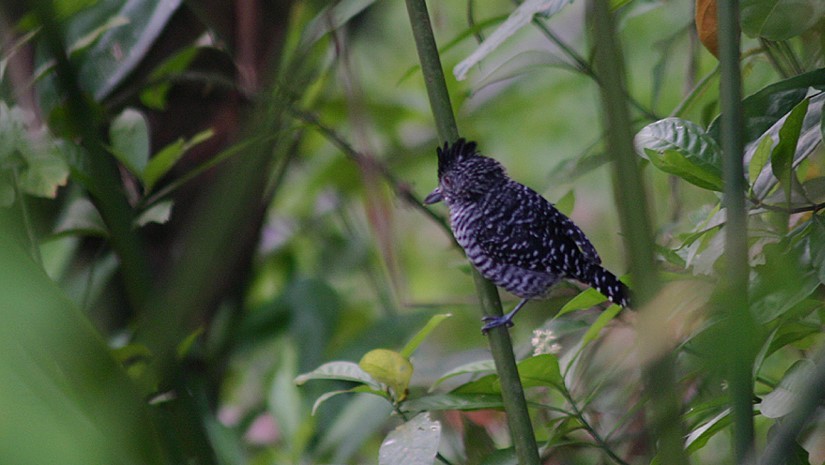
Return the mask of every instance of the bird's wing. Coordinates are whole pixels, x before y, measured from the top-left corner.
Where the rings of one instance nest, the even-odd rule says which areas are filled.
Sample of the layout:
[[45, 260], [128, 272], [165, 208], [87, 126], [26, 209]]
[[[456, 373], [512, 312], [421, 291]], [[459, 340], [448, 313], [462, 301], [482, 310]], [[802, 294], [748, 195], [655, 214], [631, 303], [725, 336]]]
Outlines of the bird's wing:
[[580, 229], [569, 219], [538, 194], [518, 184], [512, 195], [500, 195], [492, 196], [485, 206], [487, 211], [487, 221], [476, 236], [480, 247], [486, 255], [500, 263], [504, 263], [535, 271], [557, 270], [568, 274], [573, 273], [582, 258], [590, 262], [600, 263], [600, 259], [595, 249]]

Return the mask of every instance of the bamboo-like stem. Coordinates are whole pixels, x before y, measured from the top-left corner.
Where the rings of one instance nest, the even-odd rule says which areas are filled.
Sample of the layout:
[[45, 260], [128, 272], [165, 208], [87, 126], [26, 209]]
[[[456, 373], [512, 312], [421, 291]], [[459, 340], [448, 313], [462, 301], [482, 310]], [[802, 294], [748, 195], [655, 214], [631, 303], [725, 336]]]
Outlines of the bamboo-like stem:
[[[621, 50], [615, 31], [615, 26], [608, 2], [601, 0], [589, 0], [587, 12], [591, 19], [595, 35], [595, 67], [600, 74], [612, 76], [600, 85], [605, 116], [608, 152], [613, 155], [615, 193], [631, 271], [634, 277], [634, 306], [641, 309], [658, 291], [660, 284], [654, 258], [654, 245], [643, 180], [633, 145], [632, 127], [625, 96], [624, 69]], [[680, 409], [674, 376], [674, 355], [665, 353], [645, 368], [645, 383], [651, 399], [650, 430], [656, 438], [660, 462], [675, 465], [686, 465], [688, 461], [683, 446], [683, 430], [679, 417]], [[641, 345], [645, 345], [646, 334], [640, 333]]]
[[69, 118], [66, 120], [74, 133], [80, 137], [80, 143], [87, 152], [84, 161], [87, 167], [87, 174], [78, 178], [90, 195], [110, 233], [110, 244], [119, 258], [127, 296], [134, 310], [141, 310], [152, 283], [151, 276], [143, 245], [134, 227], [135, 214], [128, 202], [119, 183], [120, 176], [112, 157], [108, 155], [99, 134], [102, 123], [96, 111], [89, 103], [77, 80], [77, 70], [67, 57], [65, 44], [61, 35], [61, 27], [55, 19], [56, 14], [50, 2], [32, 0], [31, 4], [42, 26], [41, 31], [48, 51], [54, 59], [57, 82], [66, 99]]
[[754, 429], [752, 404], [753, 394], [752, 366], [754, 358], [753, 343], [755, 335], [755, 326], [748, 304], [748, 260], [745, 193], [745, 177], [743, 164], [744, 142], [744, 121], [740, 102], [742, 98], [740, 60], [739, 0], [730, 0], [718, 3], [719, 56], [721, 69], [720, 93], [721, 107], [721, 143], [723, 151], [723, 170], [724, 190], [723, 203], [727, 212], [725, 244], [726, 270], [723, 309], [727, 314], [726, 345], [723, 350], [728, 359], [727, 368], [730, 398], [733, 412], [734, 447], [737, 463], [745, 463], [753, 453]]
[[[489, 331], [489, 343], [501, 383], [502, 399], [507, 416], [513, 442], [520, 465], [538, 465], [540, 461], [537, 445], [515, 359], [508, 329], [503, 326]], [[455, 141], [459, 136], [438, 52], [432, 30], [425, 0], [405, 0], [429, 98], [440, 140]], [[499, 295], [495, 286], [473, 269], [473, 276], [482, 310], [485, 316], [503, 316]]]

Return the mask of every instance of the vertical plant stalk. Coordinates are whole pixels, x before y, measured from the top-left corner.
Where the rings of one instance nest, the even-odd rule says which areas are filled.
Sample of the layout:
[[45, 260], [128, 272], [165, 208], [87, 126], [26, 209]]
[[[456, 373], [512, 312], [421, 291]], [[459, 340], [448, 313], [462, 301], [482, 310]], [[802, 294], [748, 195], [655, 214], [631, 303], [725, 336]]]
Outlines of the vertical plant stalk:
[[81, 144], [88, 153], [86, 160], [90, 182], [83, 186], [90, 194], [110, 233], [110, 244], [119, 258], [127, 296], [134, 310], [141, 310], [151, 285], [151, 276], [143, 245], [133, 226], [135, 215], [119, 183], [120, 177], [112, 157], [108, 155], [98, 132], [102, 126], [99, 116], [89, 103], [77, 80], [77, 69], [68, 59], [61, 32], [62, 28], [55, 18], [57, 14], [49, 1], [31, 0], [31, 4], [42, 26], [41, 30], [48, 50], [55, 61], [55, 72], [59, 87], [64, 92], [69, 116], [67, 120], [73, 132], [81, 138]]
[[[515, 359], [508, 328], [502, 326], [489, 331], [489, 342], [501, 384], [502, 397], [518, 461], [522, 465], [538, 465], [540, 461], [537, 445]], [[429, 99], [440, 140], [455, 141], [458, 137], [458, 132], [438, 52], [432, 30], [425, 0], [405, 0]], [[495, 286], [480, 275], [474, 268], [472, 272], [482, 310], [485, 316], [503, 316], [499, 295]]]
[[[608, 152], [613, 155], [615, 193], [631, 271], [634, 278], [634, 306], [641, 309], [658, 291], [660, 284], [654, 258], [654, 248], [651, 223], [643, 181], [633, 146], [633, 135], [626, 99], [624, 69], [621, 49], [616, 36], [614, 23], [608, 2], [601, 0], [588, 0], [587, 12], [594, 30], [595, 66], [600, 75], [612, 77], [604, 80], [600, 86], [606, 131]], [[660, 463], [672, 465], [686, 465], [688, 461], [683, 446], [683, 430], [679, 417], [680, 411], [679, 398], [674, 379], [674, 357], [671, 353], [660, 356], [645, 369], [646, 389], [651, 400], [650, 429], [655, 436]], [[645, 329], [656, 322], [648, 322], [648, 326], [640, 325], [640, 343], [644, 350], [646, 337]], [[643, 322], [650, 319], [643, 314], [639, 319]]]
[[737, 463], [744, 463], [753, 453], [754, 430], [752, 405], [753, 391], [752, 368], [754, 359], [753, 344], [755, 333], [755, 324], [748, 307], [748, 260], [745, 193], [745, 179], [743, 163], [743, 140], [744, 126], [741, 105], [740, 38], [738, 0], [717, 2], [719, 54], [721, 73], [720, 89], [721, 111], [721, 142], [723, 153], [724, 204], [727, 216], [725, 228], [726, 285], [723, 296], [723, 307], [727, 314], [727, 322], [725, 355], [728, 363], [727, 371], [733, 415], [734, 447]]

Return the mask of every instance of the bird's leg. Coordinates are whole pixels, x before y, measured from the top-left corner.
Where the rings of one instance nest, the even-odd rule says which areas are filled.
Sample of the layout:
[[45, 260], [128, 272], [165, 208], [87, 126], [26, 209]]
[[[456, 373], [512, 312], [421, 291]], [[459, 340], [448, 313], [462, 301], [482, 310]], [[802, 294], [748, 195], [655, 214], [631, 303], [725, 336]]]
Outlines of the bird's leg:
[[515, 315], [529, 299], [525, 298], [518, 303], [512, 311], [500, 317], [490, 316], [485, 316], [481, 319], [486, 323], [482, 328], [482, 333], [485, 334], [491, 329], [501, 326], [512, 327], [514, 323], [512, 321]]

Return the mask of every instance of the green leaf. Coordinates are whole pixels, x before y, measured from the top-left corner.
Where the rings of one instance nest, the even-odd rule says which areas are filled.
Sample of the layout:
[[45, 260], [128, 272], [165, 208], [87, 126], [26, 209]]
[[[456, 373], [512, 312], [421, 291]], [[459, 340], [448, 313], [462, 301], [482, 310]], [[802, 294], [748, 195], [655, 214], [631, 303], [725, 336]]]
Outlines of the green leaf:
[[151, 192], [156, 184], [174, 165], [188, 150], [210, 138], [214, 135], [213, 129], [209, 129], [196, 134], [187, 141], [182, 138], [165, 147], [151, 158], [145, 168], [142, 178], [144, 186], [146, 192]]
[[375, 380], [386, 385], [391, 388], [395, 395], [395, 398], [400, 401], [406, 398], [408, 386], [413, 372], [413, 367], [408, 358], [402, 355], [397, 352], [385, 349], [374, 349], [363, 356], [358, 365]]
[[201, 326], [196, 329], [186, 336], [178, 345], [176, 349], [177, 358], [182, 359], [188, 355], [194, 346], [198, 339], [204, 332], [204, 328]]
[[112, 29], [129, 24], [129, 18], [122, 16], [113, 16], [104, 23], [84, 35], [69, 45], [69, 53], [72, 54], [87, 48], [97, 41], [104, 33]]
[[405, 412], [440, 411], [448, 411], [452, 410], [469, 411], [487, 409], [499, 409], [503, 408], [503, 402], [501, 396], [497, 394], [466, 394], [452, 392], [454, 393], [434, 394], [425, 396], [406, 401], [401, 404], [401, 409]]
[[686, 448], [690, 454], [701, 449], [714, 435], [728, 427], [731, 423], [730, 413], [730, 409], [725, 409], [715, 417], [704, 423], [694, 430], [689, 433], [685, 441]]
[[351, 389], [331, 391], [325, 393], [318, 397], [314, 403], [311, 411], [312, 415], [315, 415], [322, 404], [331, 398], [341, 394], [354, 393], [369, 393], [383, 398], [390, 401], [389, 396], [385, 391], [375, 390], [370, 389], [363, 385]]
[[431, 392], [433, 390], [443, 382], [451, 378], [464, 374], [477, 374], [482, 373], [487, 374], [495, 372], [495, 362], [491, 359], [490, 359], [467, 363], [449, 371], [443, 375], [434, 383], [430, 389]]
[[127, 108], [114, 119], [109, 129], [109, 134], [112, 153], [132, 174], [141, 179], [149, 158], [150, 148], [148, 125], [143, 115], [135, 109]]
[[[760, 137], [780, 119], [789, 112], [801, 101], [807, 96], [809, 87], [813, 87], [821, 90], [825, 89], [825, 68], [821, 68], [767, 86], [744, 99], [742, 103], [744, 118], [746, 142], [754, 141]], [[718, 141], [719, 133], [720, 117], [716, 117], [708, 128], [708, 134]], [[744, 160], [749, 161], [747, 153]]]
[[554, 205], [559, 211], [568, 216], [571, 215], [575, 205], [575, 191], [571, 188], [567, 193], [554, 203]]
[[766, 134], [760, 141], [753, 153], [753, 155], [748, 164], [748, 178], [751, 183], [755, 181], [767, 163], [770, 159], [774, 143], [773, 138]]
[[88, 198], [82, 197], [72, 202], [63, 214], [54, 232], [55, 236], [70, 235], [85, 235], [97, 237], [108, 237], [109, 234], [108, 229], [98, 211], [94, 205]]
[[765, 264], [754, 267], [754, 275], [750, 284], [749, 296], [751, 301], [751, 310], [758, 323], [765, 324], [779, 317], [810, 296], [819, 285], [818, 274], [810, 262], [811, 256], [804, 250], [808, 247], [808, 241], [803, 241], [791, 247], [785, 241], [766, 245], [763, 250]]
[[[794, 169], [817, 150], [822, 142], [820, 127], [821, 116], [825, 99], [825, 93], [820, 93], [808, 99], [803, 99], [789, 111], [785, 119], [780, 119], [766, 131], [765, 135], [777, 140], [783, 137], [789, 140], [787, 151], [793, 155], [791, 165]], [[764, 199], [779, 181], [770, 168], [766, 166], [752, 184], [753, 193], [757, 198]], [[793, 112], [809, 100], [806, 114], [795, 114], [793, 119], [802, 118], [801, 126], [797, 140], [793, 143], [796, 122], [794, 120], [788, 130], [784, 129], [787, 121], [791, 118]], [[752, 158], [754, 150], [753, 145], [746, 150], [745, 157], [746, 162]], [[789, 181], [795, 184], [795, 177]], [[799, 187], [794, 184], [796, 189], [791, 192], [797, 191]], [[789, 146], [795, 145], [795, 151]]]
[[148, 79], [149, 82], [158, 82], [158, 84], [148, 86], [141, 91], [140, 96], [141, 103], [147, 107], [158, 110], [164, 110], [166, 107], [166, 97], [173, 84], [167, 79], [185, 71], [196, 57], [201, 49], [200, 47], [192, 46], [179, 51], [164, 61], [154, 69]]
[[810, 231], [808, 237], [812, 264], [817, 271], [817, 277], [820, 283], [825, 283], [825, 223], [819, 215], [814, 215], [810, 224]]
[[779, 140], [771, 154], [771, 168], [774, 175], [779, 181], [786, 194], [787, 203], [790, 203], [791, 193], [800, 183], [793, 172], [793, 163], [797, 145], [805, 116], [808, 110], [810, 99], [803, 99], [789, 114], [784, 123], [779, 131]]
[[568, 0], [526, 0], [518, 6], [502, 24], [480, 44], [478, 48], [465, 59], [454, 67], [453, 74], [460, 81], [465, 79], [470, 69], [488, 56], [510, 37], [522, 28], [530, 23], [535, 15], [539, 14], [545, 17], [549, 17], [555, 14], [572, 1]]
[[479, 465], [519, 465], [518, 458], [514, 447], [500, 449], [495, 451], [487, 456], [483, 462]]
[[19, 176], [19, 186], [25, 192], [31, 195], [47, 198], [56, 198], [58, 187], [66, 185], [69, 174], [69, 168], [63, 154], [64, 144], [60, 141], [47, 140], [33, 141], [21, 147], [21, 153], [27, 166]]
[[31, 258], [28, 252], [15, 238], [20, 237], [20, 223], [10, 213], [0, 210], [0, 237], [4, 241], [0, 251], [0, 313], [4, 322], [0, 326], [0, 403], [2, 423], [3, 462], [20, 465], [49, 464], [77, 465], [96, 463], [130, 463], [137, 464], [164, 463], [168, 458], [160, 443], [162, 433], [157, 429], [156, 414], [120, 365], [93, 324]]
[[474, 84], [474, 92], [479, 92], [489, 86], [522, 76], [536, 70], [553, 68], [564, 69], [576, 72], [577, 68], [561, 57], [549, 52], [532, 50], [519, 53], [485, 75], [478, 83]]
[[373, 4], [377, 0], [342, 0], [324, 8], [304, 29], [298, 48], [300, 50], [304, 50], [325, 35], [339, 28], [345, 24], [355, 16]]
[[427, 323], [407, 344], [400, 352], [402, 356], [407, 358], [410, 357], [428, 335], [439, 325], [446, 319], [453, 315], [448, 313], [446, 314], [442, 314], [434, 315]]
[[741, 26], [744, 33], [752, 37], [759, 37], [776, 41], [786, 40], [801, 34], [810, 28], [820, 20], [825, 12], [822, 0], [742, 0], [740, 18]]
[[786, 372], [779, 384], [775, 389], [763, 397], [760, 407], [760, 411], [765, 417], [774, 419], [782, 417], [792, 412], [796, 405], [799, 395], [812, 378], [815, 371], [815, 363], [807, 359], [802, 359], [796, 361]]
[[699, 126], [689, 121], [676, 118], [667, 118], [650, 124], [642, 129], [635, 137], [635, 145], [640, 156], [651, 161], [653, 165], [665, 172], [678, 176], [699, 187], [718, 191], [722, 191], [721, 164], [721, 150], [717, 143]]
[[[77, 30], [81, 37], [110, 22], [113, 17], [125, 17], [130, 19], [128, 24], [106, 30], [94, 44], [83, 55], [79, 62], [78, 82], [99, 101], [106, 97], [133, 71], [148, 52], [157, 38], [165, 29], [168, 22], [181, 4], [181, 0], [171, 0], [160, 2], [144, 0], [126, 0], [112, 3], [103, 8], [91, 8], [71, 19], [67, 29]], [[69, 38], [68, 43], [75, 43], [77, 38]], [[88, 25], [86, 29], [76, 29], [82, 25]]]
[[568, 313], [584, 309], [588, 309], [607, 301], [608, 299], [596, 290], [597, 289], [589, 288], [581, 292], [566, 303], [560, 310], [556, 316], [557, 318]]
[[585, 333], [582, 339], [582, 344], [586, 345], [591, 342], [596, 338], [597, 338], [601, 331], [623, 308], [617, 305], [612, 305], [603, 312], [600, 315]]
[[326, 363], [308, 373], [301, 374], [295, 378], [294, 382], [299, 385], [303, 384], [310, 380], [316, 380], [321, 379], [349, 381], [364, 384], [375, 390], [382, 390], [381, 385], [357, 364], [352, 362], [340, 361]]
[[400, 464], [411, 465], [430, 465], [434, 463], [441, 436], [441, 423], [431, 420], [428, 413], [421, 413], [409, 421], [398, 426], [386, 437], [379, 449], [379, 465], [396, 465]]
[[164, 224], [169, 220], [174, 202], [171, 200], [165, 200], [157, 203], [151, 206], [140, 214], [135, 220], [135, 225], [138, 227], [142, 227], [149, 223]]
[[564, 382], [557, 357], [552, 354], [542, 354], [527, 358], [518, 363], [518, 367], [519, 375], [525, 388], [540, 386], [547, 387], [560, 388], [564, 386]]

